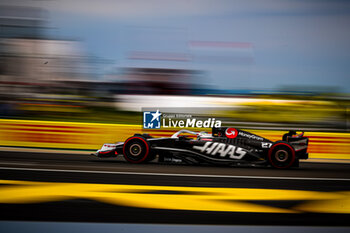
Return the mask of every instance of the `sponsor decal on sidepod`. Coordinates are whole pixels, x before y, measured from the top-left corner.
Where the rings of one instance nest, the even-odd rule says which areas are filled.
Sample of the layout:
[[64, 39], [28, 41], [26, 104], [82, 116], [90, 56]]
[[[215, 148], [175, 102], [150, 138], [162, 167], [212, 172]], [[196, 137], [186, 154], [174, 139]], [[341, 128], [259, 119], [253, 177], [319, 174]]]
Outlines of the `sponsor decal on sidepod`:
[[207, 142], [202, 146], [193, 146], [193, 149], [198, 150], [203, 153], [205, 153], [209, 155], [218, 155], [221, 157], [228, 157], [234, 159], [242, 159], [246, 153], [247, 152], [242, 149], [244, 148], [237, 147], [233, 145], [228, 145], [224, 143], [212, 142]]

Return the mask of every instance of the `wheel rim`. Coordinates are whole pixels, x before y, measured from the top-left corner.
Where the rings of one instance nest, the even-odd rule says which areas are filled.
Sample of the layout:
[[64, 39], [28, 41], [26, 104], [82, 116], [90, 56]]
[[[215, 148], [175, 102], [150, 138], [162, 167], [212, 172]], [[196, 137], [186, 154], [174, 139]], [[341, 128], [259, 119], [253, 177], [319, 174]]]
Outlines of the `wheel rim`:
[[287, 161], [289, 156], [288, 157], [288, 152], [284, 150], [278, 150], [275, 154], [275, 159], [279, 162], [283, 162]]
[[134, 144], [132, 145], [131, 145], [129, 150], [130, 154], [131, 155], [135, 157], [136, 157], [141, 154], [142, 150], [141, 146], [138, 144]]

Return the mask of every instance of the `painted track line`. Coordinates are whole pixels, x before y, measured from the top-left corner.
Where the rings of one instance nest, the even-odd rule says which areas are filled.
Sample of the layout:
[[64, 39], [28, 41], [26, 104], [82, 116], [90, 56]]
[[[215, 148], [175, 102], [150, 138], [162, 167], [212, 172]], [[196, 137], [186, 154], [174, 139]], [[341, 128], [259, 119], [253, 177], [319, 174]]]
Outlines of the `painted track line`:
[[127, 172], [107, 171], [79, 170], [59, 169], [55, 169], [33, 168], [27, 168], [5, 167], [0, 167], [1, 170], [12, 170], [31, 171], [54, 172], [80, 173], [108, 174], [131, 175], [136, 175], [159, 176], [171, 176], [186, 177], [221, 178], [245, 179], [259, 179], [292, 180], [300, 180], [323, 181], [350, 181], [350, 178], [331, 178], [313, 177], [315, 178], [309, 177], [282, 177], [260, 176], [245, 176], [223, 175], [197, 174], [193, 174], [161, 173], [156, 173], [134, 172]]
[[19, 165], [26, 166], [35, 165], [39, 163], [33, 162], [27, 162], [23, 163], [19, 162], [0, 162], [0, 165]]

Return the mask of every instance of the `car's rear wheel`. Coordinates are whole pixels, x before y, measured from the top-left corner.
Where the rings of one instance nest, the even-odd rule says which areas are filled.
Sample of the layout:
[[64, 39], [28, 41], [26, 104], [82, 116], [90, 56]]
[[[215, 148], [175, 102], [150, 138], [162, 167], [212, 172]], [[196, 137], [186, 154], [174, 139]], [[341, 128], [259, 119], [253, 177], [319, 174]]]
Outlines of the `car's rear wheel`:
[[281, 169], [285, 169], [290, 168], [294, 164], [296, 159], [295, 156], [295, 151], [294, 149], [289, 143], [281, 141], [277, 141], [279, 142], [274, 143], [270, 149], [269, 150], [268, 155], [268, 159], [271, 166], [275, 168]]
[[127, 139], [124, 144], [123, 149], [123, 153], [124, 157], [128, 162], [133, 163], [141, 163], [146, 161], [150, 154], [150, 148], [149, 144], [144, 137], [135, 137], [135, 136]]

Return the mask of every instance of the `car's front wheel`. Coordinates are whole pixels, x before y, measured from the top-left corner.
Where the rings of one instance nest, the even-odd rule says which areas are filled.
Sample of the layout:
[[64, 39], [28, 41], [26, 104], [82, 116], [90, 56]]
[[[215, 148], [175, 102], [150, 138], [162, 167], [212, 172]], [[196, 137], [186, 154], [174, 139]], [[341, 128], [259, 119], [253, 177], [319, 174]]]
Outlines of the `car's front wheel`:
[[150, 154], [150, 148], [149, 144], [146, 140], [145, 138], [136, 136], [135, 136], [128, 138], [125, 142], [123, 148], [123, 153], [124, 157], [128, 162], [133, 163], [141, 163], [145, 161], [147, 161], [147, 159]]
[[295, 151], [293, 147], [288, 143], [283, 141], [277, 141], [279, 142], [275, 142], [269, 150], [268, 155], [268, 159], [271, 166], [275, 168], [281, 169], [285, 169], [290, 168], [294, 164], [296, 159], [295, 156]]

